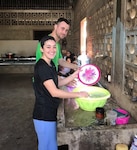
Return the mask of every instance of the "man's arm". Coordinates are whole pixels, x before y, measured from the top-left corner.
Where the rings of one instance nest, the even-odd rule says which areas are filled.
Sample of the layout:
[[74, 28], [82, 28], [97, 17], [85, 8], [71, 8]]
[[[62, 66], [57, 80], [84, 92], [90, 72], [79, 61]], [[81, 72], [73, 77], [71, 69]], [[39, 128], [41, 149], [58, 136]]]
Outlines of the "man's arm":
[[40, 41], [37, 45], [36, 52], [36, 62], [42, 57], [42, 53], [40, 49], [41, 48]]
[[59, 65], [64, 67], [69, 68], [76, 70], [78, 67], [78, 65], [71, 63], [70, 63], [66, 61], [62, 58], [60, 58], [59, 61]]

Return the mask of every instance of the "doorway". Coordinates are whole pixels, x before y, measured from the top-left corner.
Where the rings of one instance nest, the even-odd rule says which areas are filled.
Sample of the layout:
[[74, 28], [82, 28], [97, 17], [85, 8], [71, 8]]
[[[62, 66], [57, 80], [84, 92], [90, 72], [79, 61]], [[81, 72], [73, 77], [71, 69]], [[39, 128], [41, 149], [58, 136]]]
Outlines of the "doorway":
[[42, 40], [40, 39], [46, 35], [50, 34], [52, 31], [53, 30], [37, 30], [35, 31], [34, 29], [33, 34], [33, 40]]
[[87, 20], [85, 17], [80, 23], [80, 53], [85, 52], [86, 52], [86, 46], [87, 32], [87, 28], [86, 30], [87, 26]]

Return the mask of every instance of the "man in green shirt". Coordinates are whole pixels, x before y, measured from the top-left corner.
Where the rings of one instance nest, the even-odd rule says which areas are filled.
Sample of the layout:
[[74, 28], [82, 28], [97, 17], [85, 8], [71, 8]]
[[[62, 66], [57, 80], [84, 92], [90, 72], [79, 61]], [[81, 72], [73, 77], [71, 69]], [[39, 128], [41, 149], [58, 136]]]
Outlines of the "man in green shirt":
[[[65, 38], [67, 35], [70, 28], [70, 23], [67, 19], [63, 18], [59, 18], [56, 23], [55, 22], [54, 28], [51, 34], [49, 35], [55, 38], [56, 42], [56, 49], [57, 47], [56, 55], [53, 60], [54, 63], [56, 67], [56, 70], [58, 70], [58, 65], [60, 65], [64, 67], [70, 68], [75, 70], [76, 69], [79, 67], [75, 64], [69, 63], [63, 59], [61, 51], [61, 47], [59, 41]], [[41, 45], [40, 47], [40, 43], [38, 43], [36, 51], [36, 61], [37, 61], [41, 58], [42, 54], [41, 50], [40, 49]]]

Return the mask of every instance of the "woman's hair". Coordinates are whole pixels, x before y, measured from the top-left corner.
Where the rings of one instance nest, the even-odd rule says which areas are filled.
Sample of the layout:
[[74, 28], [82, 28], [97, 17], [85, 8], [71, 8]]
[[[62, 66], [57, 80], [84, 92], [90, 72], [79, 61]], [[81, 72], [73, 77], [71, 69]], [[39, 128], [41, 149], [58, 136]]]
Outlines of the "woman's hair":
[[66, 58], [66, 62], [69, 58], [71, 63], [72, 63], [72, 60], [70, 56], [67, 56]]
[[44, 36], [40, 41], [41, 47], [43, 48], [45, 42], [49, 40], [52, 40], [56, 42], [54, 38], [55, 37], [49, 36]]

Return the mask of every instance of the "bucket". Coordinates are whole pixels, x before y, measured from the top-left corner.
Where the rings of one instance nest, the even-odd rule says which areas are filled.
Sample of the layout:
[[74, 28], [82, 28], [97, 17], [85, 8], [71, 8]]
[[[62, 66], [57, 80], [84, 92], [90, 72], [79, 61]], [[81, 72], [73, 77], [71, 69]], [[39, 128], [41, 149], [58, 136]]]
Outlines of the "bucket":
[[116, 125], [116, 123], [117, 113], [115, 111], [111, 110], [107, 110], [106, 112], [106, 116], [105, 121], [108, 125]]
[[128, 124], [130, 117], [129, 113], [125, 110], [123, 109], [118, 108], [117, 110], [116, 108], [116, 111], [118, 115], [117, 116], [116, 123], [117, 125], [121, 125]]

